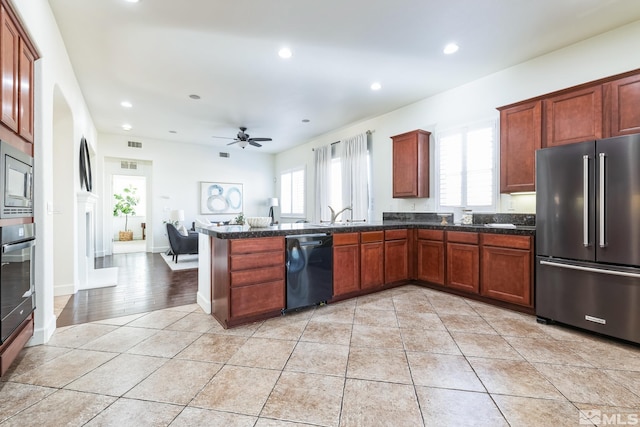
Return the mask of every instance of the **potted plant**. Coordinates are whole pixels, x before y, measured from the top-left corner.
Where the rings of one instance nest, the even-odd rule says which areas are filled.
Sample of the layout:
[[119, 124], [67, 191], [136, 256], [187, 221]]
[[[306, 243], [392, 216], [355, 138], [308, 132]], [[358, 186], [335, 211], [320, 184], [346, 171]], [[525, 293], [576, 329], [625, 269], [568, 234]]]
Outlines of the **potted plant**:
[[119, 231], [119, 241], [129, 241], [133, 239], [133, 231], [128, 229], [128, 215], [136, 215], [135, 208], [140, 198], [136, 196], [136, 189], [130, 185], [129, 187], [123, 189], [122, 194], [114, 194], [115, 202], [116, 202], [113, 209], [113, 216], [116, 217], [124, 215], [125, 217], [125, 227], [124, 231]]

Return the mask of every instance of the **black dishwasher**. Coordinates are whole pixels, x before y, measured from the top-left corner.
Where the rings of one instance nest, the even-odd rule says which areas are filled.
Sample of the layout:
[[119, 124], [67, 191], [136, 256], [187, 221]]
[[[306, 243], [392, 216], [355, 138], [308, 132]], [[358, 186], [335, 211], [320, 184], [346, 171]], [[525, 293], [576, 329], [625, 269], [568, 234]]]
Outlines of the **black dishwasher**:
[[328, 301], [333, 296], [333, 253], [332, 248], [333, 240], [332, 235], [325, 233], [295, 235], [286, 237], [286, 268], [287, 272], [286, 283], [287, 293], [285, 310], [291, 310], [314, 305]]

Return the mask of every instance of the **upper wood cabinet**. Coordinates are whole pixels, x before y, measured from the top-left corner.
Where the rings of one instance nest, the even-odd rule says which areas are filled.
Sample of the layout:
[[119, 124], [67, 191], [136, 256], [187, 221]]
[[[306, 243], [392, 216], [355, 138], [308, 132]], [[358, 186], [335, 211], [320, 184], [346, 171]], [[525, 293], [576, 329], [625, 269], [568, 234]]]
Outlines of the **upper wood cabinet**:
[[605, 109], [608, 113], [605, 117], [606, 136], [617, 136], [635, 133], [640, 133], [640, 74], [613, 81], [604, 85], [605, 97]]
[[[34, 135], [33, 111], [34, 105], [33, 99], [34, 93], [34, 63], [37, 58], [35, 51], [12, 12], [5, 6], [4, 1], [0, 7], [0, 77], [2, 81], [0, 85], [0, 98], [2, 103], [1, 108], [0, 120], [9, 130], [9, 138], [4, 131], [1, 139], [8, 139], [12, 142], [19, 141], [33, 143]], [[20, 136], [23, 140], [11, 138], [13, 134]]]
[[4, 124], [16, 133], [18, 132], [18, 119], [19, 79], [20, 37], [17, 27], [11, 19], [6, 9], [1, 6], [0, 15], [0, 74], [1, 82], [0, 86], [2, 107], [1, 119]]
[[551, 97], [544, 100], [544, 112], [546, 132], [546, 138], [544, 146], [549, 147], [603, 138], [602, 127], [603, 123], [602, 116], [602, 84]]
[[541, 129], [542, 117], [542, 101], [538, 100], [505, 108], [500, 110], [500, 193], [535, 191], [535, 151], [541, 147], [542, 143]]
[[410, 197], [423, 198], [429, 197], [429, 140], [430, 132], [422, 130], [417, 130], [392, 137], [393, 146], [393, 198], [406, 198]]

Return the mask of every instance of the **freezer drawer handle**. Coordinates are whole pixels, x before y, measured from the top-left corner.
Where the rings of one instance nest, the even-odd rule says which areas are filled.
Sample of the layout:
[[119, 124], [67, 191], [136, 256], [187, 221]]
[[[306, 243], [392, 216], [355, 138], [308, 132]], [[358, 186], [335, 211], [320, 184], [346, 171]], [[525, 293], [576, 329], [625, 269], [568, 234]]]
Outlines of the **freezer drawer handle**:
[[600, 239], [599, 246], [602, 248], [606, 247], [605, 228], [605, 160], [606, 156], [605, 153], [599, 153], [600, 168], [599, 173], [600, 197], [600, 210], [599, 214], [600, 226]]
[[540, 262], [541, 265], [546, 265], [554, 267], [591, 272], [612, 275], [628, 277], [636, 278], [640, 278], [640, 274], [621, 271], [615, 271], [582, 266], [551, 262], [542, 260]]
[[583, 159], [583, 243], [584, 247], [589, 247], [589, 156], [584, 154]]

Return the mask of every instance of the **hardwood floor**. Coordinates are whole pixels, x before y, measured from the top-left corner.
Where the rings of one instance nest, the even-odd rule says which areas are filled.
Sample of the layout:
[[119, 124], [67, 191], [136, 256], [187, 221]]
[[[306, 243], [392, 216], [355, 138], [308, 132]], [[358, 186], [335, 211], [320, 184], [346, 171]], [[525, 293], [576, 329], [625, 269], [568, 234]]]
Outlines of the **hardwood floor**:
[[170, 307], [195, 303], [197, 290], [197, 270], [172, 271], [159, 254], [141, 252], [137, 253], [126, 253], [96, 258], [95, 268], [119, 267], [118, 286], [79, 291], [71, 297], [57, 320], [58, 327], [82, 323], [162, 309]]

